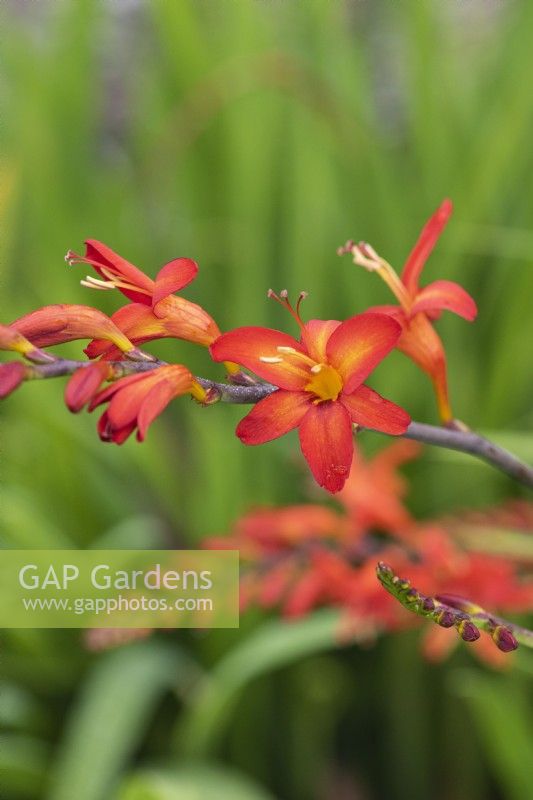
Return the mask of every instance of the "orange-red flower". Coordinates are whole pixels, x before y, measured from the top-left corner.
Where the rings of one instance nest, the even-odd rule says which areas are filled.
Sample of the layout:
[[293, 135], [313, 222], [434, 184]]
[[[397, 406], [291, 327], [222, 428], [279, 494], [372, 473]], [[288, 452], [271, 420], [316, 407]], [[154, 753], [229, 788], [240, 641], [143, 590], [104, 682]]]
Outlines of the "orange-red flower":
[[364, 313], [343, 322], [312, 320], [304, 324], [283, 293], [280, 301], [293, 315], [301, 328], [301, 340], [297, 341], [287, 334], [271, 329], [256, 327], [239, 328], [223, 335], [210, 347], [214, 361], [235, 361], [279, 388], [257, 403], [249, 414], [239, 423], [236, 432], [243, 443], [253, 445], [265, 443], [298, 428], [302, 451], [317, 482], [332, 493], [342, 488], [349, 473], [353, 455], [352, 424], [396, 435], [404, 433], [410, 421], [408, 414], [398, 406], [383, 398], [363, 383], [375, 367], [397, 344], [401, 329], [396, 321], [385, 315]]
[[371, 271], [377, 272], [387, 284], [399, 302], [399, 306], [387, 305], [375, 307], [371, 310], [389, 314], [401, 323], [403, 332], [397, 347], [412, 359], [431, 378], [436, 396], [440, 417], [445, 424], [453, 419], [448, 395], [446, 361], [444, 347], [431, 322], [439, 317], [443, 310], [449, 310], [470, 321], [475, 319], [477, 312], [476, 304], [469, 294], [459, 285], [447, 280], [437, 280], [420, 289], [419, 281], [422, 270], [437, 242], [451, 214], [452, 204], [450, 200], [445, 200], [424, 227], [406, 262], [401, 276], [366, 243], [348, 242], [345, 247], [339, 249], [339, 253], [351, 252], [354, 257], [354, 262]]
[[355, 450], [353, 463], [349, 478], [338, 497], [350, 518], [350, 534], [352, 538], [372, 530], [381, 530], [408, 537], [415, 523], [408, 510], [402, 501], [406, 490], [405, 481], [398, 472], [399, 466], [419, 455], [421, 448], [415, 441], [401, 440], [380, 451], [373, 459], [364, 459], [359, 450]]
[[[137, 345], [156, 339], [168, 337], [183, 339], [205, 346], [211, 344], [220, 334], [220, 330], [209, 314], [198, 305], [174, 294], [185, 287], [196, 277], [198, 270], [196, 262], [187, 258], [177, 258], [164, 265], [153, 280], [132, 264], [101, 242], [90, 239], [85, 242], [86, 252], [83, 257], [69, 250], [65, 258], [69, 264], [84, 263], [94, 267], [100, 278], [87, 276], [82, 285], [99, 290], [118, 289], [131, 301], [130, 305], [122, 307], [111, 317], [117, 326]], [[108, 342], [97, 339], [89, 345], [86, 352], [91, 357], [102, 355], [113, 357], [112, 349]]]
[[89, 407], [90, 411], [105, 403], [109, 404], [98, 423], [98, 432], [102, 441], [122, 444], [137, 428], [137, 441], [143, 441], [149, 426], [174, 398], [189, 393], [198, 400], [203, 402], [206, 398], [206, 392], [195, 380], [188, 369], [181, 365], [166, 365], [149, 371], [125, 377], [97, 394], [91, 401]]
[[145, 360], [150, 358], [136, 349], [125, 334], [116, 326], [112, 320], [101, 311], [87, 306], [67, 304], [57, 304], [43, 307], [16, 320], [8, 327], [12, 330], [31, 340], [33, 347], [45, 347], [81, 339], [90, 339], [98, 337], [113, 345], [130, 358], [138, 360]]

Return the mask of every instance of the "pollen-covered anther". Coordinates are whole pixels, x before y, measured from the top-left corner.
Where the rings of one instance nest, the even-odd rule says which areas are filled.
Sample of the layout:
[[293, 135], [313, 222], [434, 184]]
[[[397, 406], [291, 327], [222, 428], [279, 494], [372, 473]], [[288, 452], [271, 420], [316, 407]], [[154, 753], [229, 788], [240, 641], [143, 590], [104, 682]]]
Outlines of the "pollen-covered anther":
[[269, 364], [278, 364], [283, 362], [282, 358], [278, 356], [274, 356], [270, 357], [271, 356], [260, 356], [259, 359], [261, 362]]
[[375, 250], [366, 242], [359, 242], [358, 244], [354, 244], [350, 251], [353, 257], [354, 263], [365, 268], [370, 271], [377, 271], [383, 267], [383, 262]]

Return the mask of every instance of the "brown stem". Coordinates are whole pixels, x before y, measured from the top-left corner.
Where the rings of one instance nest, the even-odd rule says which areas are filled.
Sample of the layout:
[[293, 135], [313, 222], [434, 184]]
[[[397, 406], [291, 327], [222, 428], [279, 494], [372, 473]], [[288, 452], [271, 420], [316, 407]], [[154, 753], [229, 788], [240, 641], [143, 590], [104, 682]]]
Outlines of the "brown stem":
[[[428, 425], [412, 421], [403, 437], [428, 444], [467, 453], [485, 461], [529, 488], [533, 488], [533, 468], [521, 461], [514, 455], [485, 438], [472, 432]], [[213, 388], [220, 394], [220, 401], [237, 404], [253, 404], [275, 391], [277, 387], [264, 383], [242, 385], [223, 383], [202, 378], [196, 378], [204, 388]], [[57, 377], [71, 374], [81, 367], [85, 367], [93, 362], [58, 359], [48, 364], [27, 366], [27, 379]], [[164, 361], [126, 361], [112, 362], [117, 377], [129, 374], [149, 371], [164, 365]]]

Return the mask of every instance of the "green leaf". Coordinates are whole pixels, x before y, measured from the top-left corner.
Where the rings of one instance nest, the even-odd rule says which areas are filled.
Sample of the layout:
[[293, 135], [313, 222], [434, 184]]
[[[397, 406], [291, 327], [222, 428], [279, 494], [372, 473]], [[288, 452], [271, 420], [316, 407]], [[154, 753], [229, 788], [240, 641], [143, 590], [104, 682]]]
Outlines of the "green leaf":
[[144, 736], [147, 724], [163, 694], [177, 683], [189, 683], [195, 667], [180, 650], [152, 640], [108, 652], [96, 663], [74, 705], [64, 733], [64, 738], [57, 758], [49, 800], [72, 800], [74, 786], [76, 800], [108, 800], [126, 764]]
[[531, 764], [531, 743], [533, 739], [533, 728], [528, 713], [528, 701], [526, 687], [514, 676], [489, 676], [470, 670], [461, 670], [453, 674], [453, 688], [457, 694], [463, 697], [470, 710], [477, 733], [485, 750], [492, 774], [498, 779], [506, 799], [511, 800], [523, 800], [531, 795], [531, 771], [525, 766]]
[[117, 800], [273, 800], [273, 796], [245, 777], [234, 771], [199, 762], [184, 766], [174, 770], [143, 770], [128, 778], [117, 796]]
[[2, 735], [0, 750], [0, 781], [2, 793], [2, 797], [6, 797], [5, 792], [9, 792], [11, 796], [17, 796], [27, 797], [28, 795], [36, 797], [46, 778], [46, 773], [49, 757], [49, 748], [46, 743], [36, 738], [17, 734]]
[[223, 727], [240, 691], [255, 678], [308, 656], [339, 646], [338, 633], [340, 616], [338, 611], [325, 610], [317, 612], [302, 620], [291, 622], [269, 622], [265, 624], [223, 658], [200, 685], [191, 699], [189, 711], [177, 728], [178, 748], [189, 756], [200, 757], [209, 752]]

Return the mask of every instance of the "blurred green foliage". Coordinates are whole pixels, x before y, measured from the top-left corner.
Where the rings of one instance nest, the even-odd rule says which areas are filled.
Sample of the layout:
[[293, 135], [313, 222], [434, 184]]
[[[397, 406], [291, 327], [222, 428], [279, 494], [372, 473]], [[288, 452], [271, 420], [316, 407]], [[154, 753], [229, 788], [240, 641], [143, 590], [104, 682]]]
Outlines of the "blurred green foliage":
[[[447, 346], [454, 413], [527, 457], [533, 447], [530, 424], [533, 258], [532, 132], [533, 5], [527, 0], [360, 2], [344, 0], [196, 0], [16, 2], [3, 3], [3, 93], [0, 270], [3, 322], [52, 302], [98, 303], [111, 313], [120, 299], [80, 288], [81, 268], [66, 268], [62, 255], [91, 236], [102, 240], [151, 274], [170, 258], [185, 254], [200, 262], [201, 274], [185, 295], [207, 307], [223, 329], [243, 324], [288, 325], [288, 317], [265, 297], [268, 288], [310, 291], [306, 315], [342, 318], [389, 299], [380, 281], [336, 257], [335, 248], [349, 237], [366, 239], [399, 267], [425, 220], [445, 195], [454, 199], [455, 216], [427, 267], [427, 280], [443, 277], [460, 281], [478, 300], [480, 317], [473, 327], [449, 314], [438, 324]], [[238, 632], [164, 635], [100, 655], [88, 654], [75, 631], [7, 631], [3, 633], [0, 774], [5, 799], [145, 800], [362, 798], [483, 800], [531, 797], [531, 660], [524, 654], [509, 674], [489, 675], [462, 650], [442, 667], [429, 667], [420, 660], [417, 633], [394, 636], [368, 651], [335, 648], [334, 620], [319, 613], [293, 627], [249, 615]], [[112, 448], [97, 441], [94, 417], [72, 417], [63, 407], [59, 382], [25, 387], [2, 405], [1, 542], [7, 547], [144, 547], [194, 545], [207, 534], [222, 533], [250, 505], [301, 500], [307, 489], [292, 436], [258, 449], [241, 447], [232, 431], [243, 410], [226, 407], [202, 410], [182, 400], [154, 426], [145, 444]], [[412, 508], [424, 516], [500, 501], [519, 492], [507, 479], [465, 457], [430, 450], [410, 470]], [[405, 357], [395, 353], [377, 372], [373, 384], [421, 420], [436, 420], [428, 382]], [[221, 374], [203, 351], [185, 343], [167, 342], [154, 349], [208, 377]], [[382, 439], [367, 436], [363, 448], [381, 447]]]

